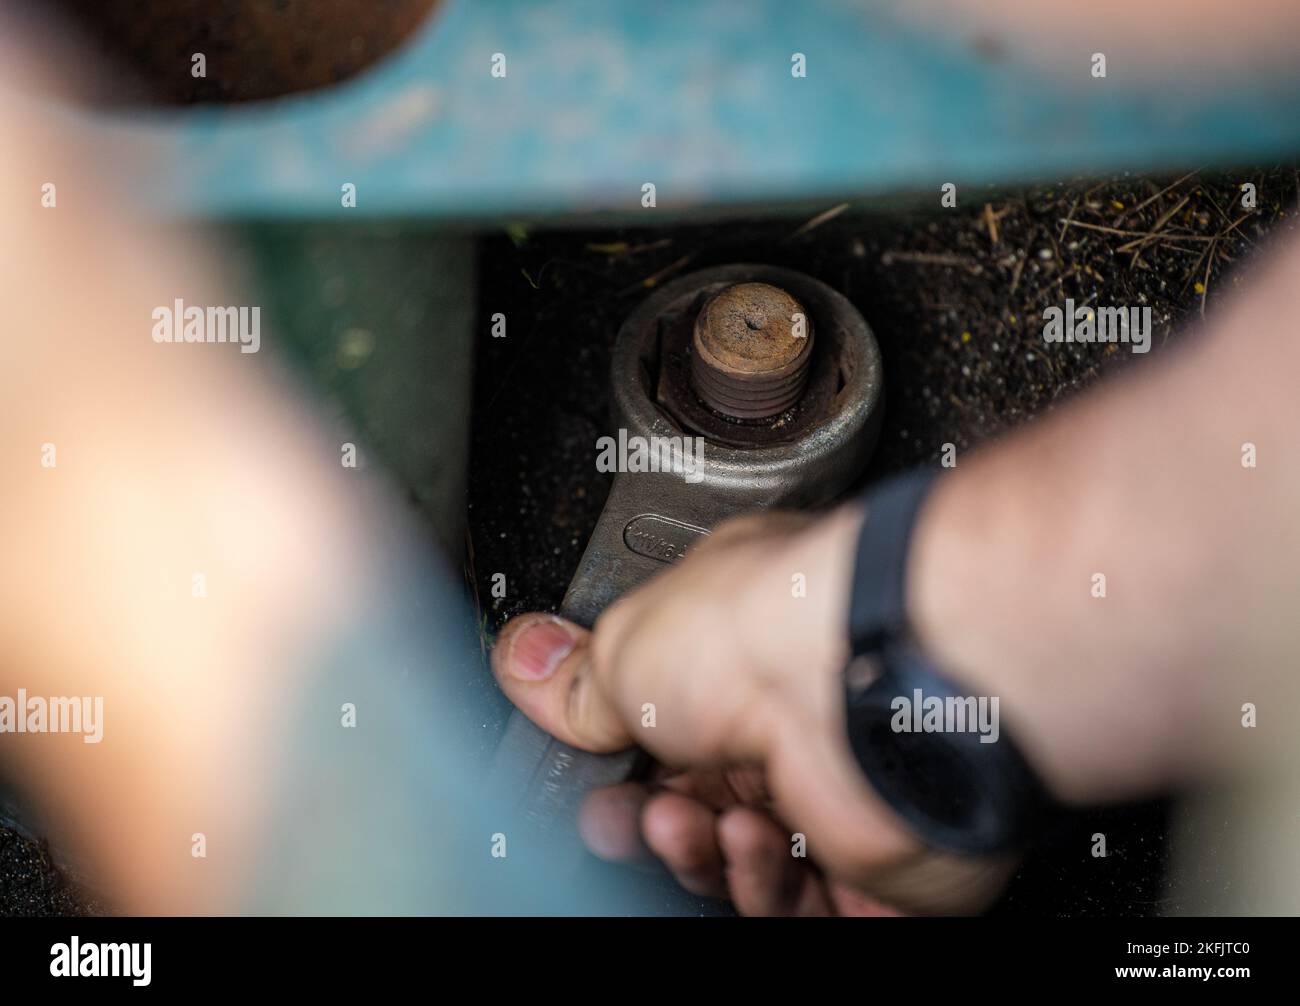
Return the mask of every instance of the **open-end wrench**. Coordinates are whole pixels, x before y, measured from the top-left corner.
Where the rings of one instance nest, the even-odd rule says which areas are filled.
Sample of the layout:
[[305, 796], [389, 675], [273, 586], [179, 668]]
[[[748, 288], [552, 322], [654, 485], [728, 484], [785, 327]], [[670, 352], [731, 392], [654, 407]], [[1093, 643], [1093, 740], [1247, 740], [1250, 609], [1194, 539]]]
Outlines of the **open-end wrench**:
[[[705, 450], [677, 471], [622, 471], [616, 476], [603, 511], [561, 605], [562, 616], [588, 627], [611, 601], [682, 558], [714, 524], [743, 511], [775, 506], [808, 507], [831, 501], [861, 473], [874, 447], [881, 418], [882, 386], [879, 350], [866, 322], [846, 298], [819, 281], [795, 271], [763, 265], [733, 265], [699, 271], [666, 285], [642, 304], [620, 328], [612, 358], [613, 420], [620, 437], [662, 443], [669, 438], [704, 437]], [[492, 785], [513, 811], [551, 874], [574, 870], [587, 856], [576, 830], [577, 809], [590, 790], [632, 778], [647, 757], [636, 749], [607, 756], [584, 752], [549, 736], [516, 710], [509, 721], [492, 763]], [[805, 348], [776, 337], [776, 359], [762, 361], [753, 375], [746, 329], [763, 338], [766, 326], [777, 326], [809, 341]], [[746, 414], [742, 422], [728, 418], [726, 412]], [[711, 369], [701, 380], [702, 357]]]

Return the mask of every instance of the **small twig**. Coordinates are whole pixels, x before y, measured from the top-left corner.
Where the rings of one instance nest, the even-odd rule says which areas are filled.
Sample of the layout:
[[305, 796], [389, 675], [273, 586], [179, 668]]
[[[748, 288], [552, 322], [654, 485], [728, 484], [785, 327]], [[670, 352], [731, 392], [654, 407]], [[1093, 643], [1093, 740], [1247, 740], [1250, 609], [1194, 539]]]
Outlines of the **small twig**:
[[1255, 211], [1248, 211], [1212, 239], [1217, 243], [1219, 239], [1225, 237], [1234, 231], [1244, 222], [1255, 214]]
[[1180, 289], [1180, 295], [1185, 292], [1191, 283], [1207, 253], [1210, 246], [1205, 246], [1189, 270], [1183, 285]]
[[1017, 259], [1013, 272], [1011, 285], [1008, 299], [1015, 294], [1021, 279], [1028, 251], [1024, 251]]
[[1152, 233], [1159, 234], [1178, 211], [1189, 202], [1191, 196], [1184, 196], [1181, 200], [1159, 217], [1152, 228]]
[[967, 269], [974, 275], [980, 275], [983, 270], [981, 265], [973, 259], [967, 257], [945, 254], [913, 252], [899, 252], [891, 251], [883, 254], [881, 260], [882, 264], [888, 266], [896, 262], [900, 262], [927, 265], [954, 266]]
[[1214, 260], [1214, 253], [1217, 246], [1217, 237], [1214, 242], [1209, 246], [1204, 277], [1202, 284], [1200, 310], [1200, 316], [1204, 320], [1206, 299], [1208, 293], [1211, 271]]
[[786, 240], [792, 240], [809, 232], [842, 214], [849, 208], [850, 203], [841, 203], [811, 218], [789, 235]]
[[1117, 249], [1119, 251], [1133, 251], [1133, 259], [1129, 268], [1135, 267], [1140, 259], [1142, 250], [1149, 244], [1155, 243], [1159, 240], [1159, 236], [1172, 217], [1190, 200], [1190, 196], [1184, 196], [1181, 200], [1158, 218], [1151, 231], [1151, 237], [1139, 239], [1129, 242]]
[[[1183, 239], [1183, 235], [1166, 235], [1158, 242], [1160, 249], [1176, 251], [1187, 254], [1196, 254], [1195, 249], [1186, 248], [1172, 242]], [[1115, 252], [1137, 252], [1136, 258], [1140, 258], [1141, 246], [1145, 243], [1145, 239], [1138, 239], [1117, 247]]]
[[1062, 241], [1066, 229], [1071, 226], [1126, 237], [1143, 237], [1147, 236], [1145, 232], [1129, 231], [1103, 225], [1091, 224], [1067, 218], [1060, 218], [1063, 225], [1062, 234]]
[[[1151, 232], [1124, 230], [1102, 225], [1089, 224], [1078, 220], [1071, 220], [1070, 226], [1112, 234], [1117, 236], [1135, 238], [1148, 238], [1158, 236]], [[1176, 235], [1178, 240], [1209, 242], [1216, 239], [1210, 236], [1188, 235]]]
[[662, 269], [620, 292], [627, 293], [635, 290], [655, 287], [663, 279], [674, 272], [678, 271], [694, 259], [696, 253], [691, 253], [678, 259]]
[[991, 245], [995, 247], [999, 244], [997, 221], [1007, 214], [1008, 209], [997, 212], [993, 210], [991, 203], [985, 203], [983, 211], [983, 218], [990, 237]]
[[1066, 231], [1068, 228], [1079, 203], [1079, 199], [1077, 196], [1074, 200], [1068, 213], [1062, 224], [1061, 232], [1058, 239], [1060, 241], [1064, 241]]
[[639, 245], [632, 246], [625, 242], [599, 243], [589, 243], [585, 246], [586, 250], [617, 257], [631, 257], [651, 251], [660, 250], [673, 244], [673, 239], [665, 238]]
[[1198, 173], [1202, 169], [1198, 168], [1186, 174], [1147, 199], [1116, 217], [1114, 223], [1118, 223], [1133, 214], [1139, 212], [1147, 206]]

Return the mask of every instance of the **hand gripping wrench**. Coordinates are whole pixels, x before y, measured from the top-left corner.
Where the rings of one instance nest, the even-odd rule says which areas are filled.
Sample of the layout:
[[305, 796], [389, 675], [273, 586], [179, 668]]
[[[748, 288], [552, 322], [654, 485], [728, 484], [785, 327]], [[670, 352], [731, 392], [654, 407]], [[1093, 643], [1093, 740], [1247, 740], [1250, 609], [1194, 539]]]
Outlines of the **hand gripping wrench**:
[[[619, 330], [612, 355], [613, 417], [621, 443], [672, 443], [668, 438], [704, 437], [704, 451], [675, 471], [620, 471], [562, 603], [560, 615], [587, 627], [616, 598], [682, 558], [713, 525], [732, 515], [763, 507], [808, 507], [826, 503], [845, 490], [863, 470], [876, 443], [882, 412], [882, 373], [878, 346], [864, 319], [846, 298], [816, 279], [791, 270], [765, 265], [731, 265], [698, 271], [665, 285], [637, 308]], [[553, 875], [575, 871], [588, 857], [576, 831], [577, 808], [590, 790], [632, 778], [649, 759], [636, 749], [608, 756], [586, 753], [549, 736], [517, 711], [511, 717], [493, 760], [490, 782], [517, 818], [525, 843], [546, 852], [534, 859]]]

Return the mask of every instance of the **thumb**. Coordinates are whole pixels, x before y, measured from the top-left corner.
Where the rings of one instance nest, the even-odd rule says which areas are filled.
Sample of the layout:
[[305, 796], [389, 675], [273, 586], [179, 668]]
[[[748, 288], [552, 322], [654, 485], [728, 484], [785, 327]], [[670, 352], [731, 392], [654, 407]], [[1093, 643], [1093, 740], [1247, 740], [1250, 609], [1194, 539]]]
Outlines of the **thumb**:
[[594, 752], [616, 751], [632, 745], [632, 739], [619, 714], [600, 689], [590, 657], [590, 631], [552, 615], [534, 613], [517, 617], [505, 625], [493, 650], [491, 662], [494, 675], [507, 697], [537, 725], [565, 743]]

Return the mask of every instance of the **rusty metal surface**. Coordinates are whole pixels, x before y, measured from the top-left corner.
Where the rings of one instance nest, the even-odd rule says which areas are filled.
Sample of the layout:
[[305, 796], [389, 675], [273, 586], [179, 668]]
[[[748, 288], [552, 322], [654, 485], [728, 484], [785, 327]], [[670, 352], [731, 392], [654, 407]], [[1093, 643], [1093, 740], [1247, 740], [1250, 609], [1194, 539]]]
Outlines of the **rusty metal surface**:
[[[346, 80], [382, 59], [417, 29], [438, 0], [167, 0], [158, 3], [93, 0], [55, 0], [54, 8], [64, 10], [85, 34], [89, 45], [116, 62], [128, 78], [109, 100], [174, 103], [243, 102], [310, 90]], [[205, 75], [194, 76], [191, 57], [198, 52], [205, 56]]]
[[[619, 596], [676, 562], [716, 523], [747, 510], [776, 506], [805, 507], [827, 503], [844, 490], [863, 469], [874, 447], [883, 410], [880, 352], [864, 319], [845, 298], [821, 282], [791, 270], [761, 265], [733, 265], [703, 270], [672, 282], [646, 300], [623, 324], [615, 345], [611, 369], [614, 426], [630, 436], [671, 438], [691, 435], [661, 408], [656, 395], [663, 358], [660, 336], [664, 319], [694, 322], [695, 312], [710, 296], [735, 283], [764, 282], [783, 288], [806, 307], [822, 335], [813, 356], [830, 361], [843, 383], [797, 438], [762, 446], [734, 447], [708, 437], [696, 483], [672, 471], [619, 473], [561, 607], [564, 616], [587, 626]], [[493, 781], [526, 834], [522, 844], [540, 869], [576, 874], [589, 859], [576, 830], [576, 810], [590, 790], [629, 778], [644, 758], [637, 751], [595, 756], [552, 739], [519, 713], [514, 713], [494, 759]], [[632, 910], [676, 912], [699, 910], [699, 901], [660, 887]]]
[[[740, 419], [724, 414], [701, 399], [693, 379], [693, 339], [699, 312], [726, 284], [709, 284], [694, 292], [666, 303], [658, 320], [658, 337], [642, 357], [646, 373], [656, 373], [653, 388], [654, 402], [684, 431], [705, 436], [710, 442], [744, 449], [790, 443], [802, 437], [828, 414], [837, 393], [844, 387], [851, 360], [838, 328], [830, 328], [821, 336], [828, 345], [807, 357], [807, 375], [802, 395], [784, 410], [761, 419]], [[818, 304], [805, 309], [810, 332], [818, 328]]]
[[800, 400], [807, 382], [814, 335], [803, 306], [783, 289], [765, 283], [742, 283], [725, 288], [707, 301], [696, 317], [691, 348], [691, 383], [696, 394], [712, 409], [732, 419], [766, 419], [784, 412]]

